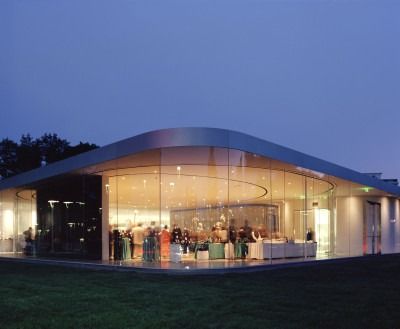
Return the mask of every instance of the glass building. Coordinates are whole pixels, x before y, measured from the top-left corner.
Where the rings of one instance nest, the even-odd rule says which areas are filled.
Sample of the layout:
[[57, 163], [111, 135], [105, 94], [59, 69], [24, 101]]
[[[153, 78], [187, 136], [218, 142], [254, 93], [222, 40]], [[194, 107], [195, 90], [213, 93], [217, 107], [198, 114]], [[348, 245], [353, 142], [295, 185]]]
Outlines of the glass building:
[[198, 264], [221, 266], [250, 265], [400, 252], [399, 187], [376, 176], [363, 174], [238, 132], [209, 128], [178, 128], [151, 132], [128, 139], [0, 181], [0, 257], [33, 257], [116, 261], [129, 265]]

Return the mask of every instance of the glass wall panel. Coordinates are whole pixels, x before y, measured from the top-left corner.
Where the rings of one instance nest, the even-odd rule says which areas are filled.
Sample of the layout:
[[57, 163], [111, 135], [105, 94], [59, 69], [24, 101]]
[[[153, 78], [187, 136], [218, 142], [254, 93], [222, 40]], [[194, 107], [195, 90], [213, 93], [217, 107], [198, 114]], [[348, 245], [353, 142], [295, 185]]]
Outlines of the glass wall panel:
[[[148, 260], [159, 260], [159, 249], [156, 238], [160, 230], [159, 194], [160, 184], [159, 166], [142, 167], [141, 172], [136, 172], [132, 174], [118, 172], [118, 227], [122, 240], [122, 252], [119, 259], [126, 260], [134, 258], [141, 259], [145, 256], [146, 250], [151, 256]], [[151, 246], [147, 246], [147, 244], [151, 239]]]
[[[108, 216], [102, 222], [108, 224], [108, 256], [110, 260], [118, 259], [119, 251], [119, 242], [118, 219], [118, 201], [117, 172], [115, 169], [102, 173], [102, 194], [103, 196], [102, 205], [104, 216]], [[104, 245], [107, 241], [103, 241], [103, 253], [107, 251]], [[103, 255], [102, 259], [104, 260], [108, 258]]]
[[229, 258], [229, 253], [233, 254], [233, 246], [229, 251], [228, 238], [229, 221], [231, 216], [228, 207], [228, 169], [227, 164], [228, 150], [209, 147], [194, 147], [192, 148], [171, 148], [162, 150], [161, 183], [161, 221], [163, 229], [161, 233], [161, 254], [163, 258], [167, 258], [174, 262], [181, 260], [209, 260]]
[[[246, 244], [246, 257], [250, 260], [262, 260], [269, 257], [267, 254], [269, 249], [264, 248], [264, 241], [267, 243], [269, 238], [278, 234], [280, 227], [280, 209], [278, 204], [271, 203], [269, 183], [270, 178], [269, 171], [269, 160], [260, 156], [246, 152], [231, 149], [229, 152], [229, 200], [230, 210], [237, 226], [238, 230], [238, 238], [241, 248]], [[244, 258], [242, 252], [241, 257]]]
[[282, 170], [271, 170], [269, 175], [270, 179], [270, 189], [269, 201], [270, 203], [279, 207], [279, 230], [277, 230], [271, 235], [269, 240], [267, 241], [270, 245], [267, 254], [271, 261], [277, 259], [281, 259], [285, 257], [285, 252], [289, 234], [290, 221], [287, 213], [287, 205], [285, 195], [286, 188], [285, 183], [285, 172]]
[[[146, 253], [152, 254], [149, 260], [159, 260], [159, 253], [158, 240], [153, 238], [157, 237], [161, 227], [160, 216], [160, 150], [152, 150], [120, 159], [109, 165], [109, 169], [114, 165], [114, 169], [103, 172], [103, 184], [105, 188], [103, 203], [103, 208], [107, 208], [109, 229], [108, 250], [109, 259], [126, 261], [135, 259], [141, 261]], [[103, 245], [103, 259], [106, 259], [107, 248]], [[146, 247], [149, 240], [153, 240], [149, 251]], [[105, 217], [102, 221], [108, 221]]]
[[288, 243], [285, 254], [286, 257], [302, 257], [305, 255], [304, 250], [304, 244], [306, 236], [307, 220], [308, 212], [307, 208], [306, 185], [306, 181], [304, 176], [294, 173], [286, 172], [285, 174], [286, 202], [288, 203], [289, 217], [290, 215], [289, 224], [289, 232]]
[[37, 212], [36, 247], [36, 251], [38, 255], [63, 257], [68, 258], [82, 258], [99, 259], [101, 255], [101, 176], [88, 176], [72, 175], [67, 177], [56, 179], [49, 183], [36, 186]]
[[16, 193], [17, 208], [16, 211], [16, 241], [15, 252], [24, 252], [25, 255], [35, 255], [35, 239], [37, 228], [36, 200], [35, 196], [37, 191], [31, 190], [23, 190]]

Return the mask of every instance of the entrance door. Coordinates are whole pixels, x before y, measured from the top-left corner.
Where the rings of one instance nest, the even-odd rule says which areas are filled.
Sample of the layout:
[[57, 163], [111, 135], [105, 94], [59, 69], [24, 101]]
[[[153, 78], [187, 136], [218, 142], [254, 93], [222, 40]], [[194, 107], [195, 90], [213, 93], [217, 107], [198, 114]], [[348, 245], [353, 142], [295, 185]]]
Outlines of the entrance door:
[[364, 230], [363, 247], [364, 255], [379, 254], [381, 253], [381, 204], [375, 202], [367, 201], [365, 208], [364, 221]]

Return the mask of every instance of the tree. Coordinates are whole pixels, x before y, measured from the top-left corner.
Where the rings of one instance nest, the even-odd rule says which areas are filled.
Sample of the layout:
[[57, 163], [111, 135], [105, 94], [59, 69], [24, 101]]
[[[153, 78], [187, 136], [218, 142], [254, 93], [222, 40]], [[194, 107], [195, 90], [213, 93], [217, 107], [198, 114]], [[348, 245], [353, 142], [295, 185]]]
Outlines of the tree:
[[66, 158], [69, 157], [77, 155], [81, 153], [87, 152], [94, 149], [98, 148], [99, 147], [95, 144], [87, 143], [88, 142], [84, 143], [81, 140], [80, 143], [74, 146], [70, 146], [65, 152]]
[[59, 138], [57, 134], [51, 134], [46, 133], [43, 136], [36, 140], [37, 145], [39, 149], [42, 160], [46, 162], [46, 163], [50, 163], [61, 160], [65, 158], [65, 154], [70, 144], [67, 140]]
[[31, 138], [30, 134], [21, 136], [20, 143], [17, 149], [17, 158], [18, 172], [22, 172], [27, 171], [40, 166], [41, 160], [40, 152], [36, 141]]
[[81, 142], [75, 146], [71, 146], [67, 140], [59, 138], [57, 134], [46, 133], [42, 136], [34, 140], [30, 135], [31, 134], [22, 135], [19, 144], [7, 138], [0, 141], [0, 179], [10, 177], [19, 173], [40, 167], [40, 166], [67, 158], [97, 148], [98, 146], [94, 144], [86, 143]]
[[9, 177], [18, 173], [17, 162], [17, 152], [18, 144], [11, 140], [5, 137], [0, 143], [0, 174], [2, 178]]

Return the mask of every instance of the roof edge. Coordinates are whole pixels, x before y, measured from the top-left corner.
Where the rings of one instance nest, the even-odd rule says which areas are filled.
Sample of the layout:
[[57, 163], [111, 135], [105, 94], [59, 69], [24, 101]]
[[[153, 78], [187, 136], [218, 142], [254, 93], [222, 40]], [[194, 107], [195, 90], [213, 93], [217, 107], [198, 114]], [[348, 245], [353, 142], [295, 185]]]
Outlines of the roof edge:
[[0, 190], [25, 186], [43, 180], [111, 160], [148, 150], [159, 148], [186, 146], [208, 146], [237, 149], [257, 154], [308, 169], [379, 189], [400, 197], [400, 187], [388, 183], [361, 173], [283, 146], [240, 132], [219, 128], [193, 127], [180, 127], [155, 130], [143, 133], [63, 160], [10, 177], [0, 181]]

